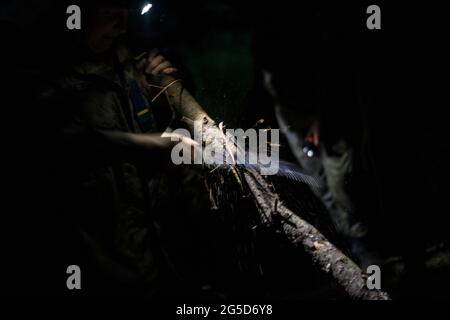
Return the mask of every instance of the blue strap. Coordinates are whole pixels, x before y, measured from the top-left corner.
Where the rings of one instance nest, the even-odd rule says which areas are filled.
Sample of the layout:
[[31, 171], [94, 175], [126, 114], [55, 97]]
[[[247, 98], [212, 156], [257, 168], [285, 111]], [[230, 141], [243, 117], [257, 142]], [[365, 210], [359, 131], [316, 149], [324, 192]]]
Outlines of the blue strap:
[[153, 123], [154, 119], [149, 105], [146, 102], [140, 87], [136, 80], [133, 80], [130, 85], [130, 98], [132, 102], [134, 111], [137, 119], [141, 124], [147, 126]]

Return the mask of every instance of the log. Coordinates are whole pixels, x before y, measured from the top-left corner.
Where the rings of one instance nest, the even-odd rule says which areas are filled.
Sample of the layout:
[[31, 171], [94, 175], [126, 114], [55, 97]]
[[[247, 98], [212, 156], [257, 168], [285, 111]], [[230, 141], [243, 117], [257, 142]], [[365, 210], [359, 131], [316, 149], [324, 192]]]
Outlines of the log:
[[248, 187], [251, 192], [261, 218], [262, 222], [268, 225], [273, 225], [275, 221], [281, 221], [281, 227], [283, 232], [293, 245], [302, 249], [311, 256], [313, 264], [320, 268], [324, 272], [331, 275], [336, 281], [348, 294], [351, 298], [359, 300], [390, 300], [389, 294], [380, 290], [369, 290], [366, 284], [368, 276], [348, 257], [334, 245], [329, 241], [325, 237], [320, 231], [287, 208], [279, 200], [278, 196], [273, 192], [271, 187], [264, 177], [255, 171], [241, 170], [241, 173]]
[[[187, 127], [192, 133], [200, 128], [193, 126], [197, 122], [201, 122], [204, 127], [211, 127], [215, 126], [215, 122], [209, 116], [191, 94], [185, 89], [181, 80], [169, 75], [164, 75], [162, 76], [153, 76], [150, 81], [159, 85], [163, 89], [154, 97], [156, 98], [163, 93], [164, 93], [169, 103], [173, 110], [187, 126]], [[197, 132], [198, 133], [201, 137], [202, 132]]]
[[[348, 294], [351, 298], [361, 300], [390, 300], [389, 294], [380, 290], [370, 290], [367, 286], [368, 275], [363, 272], [356, 263], [355, 263], [327, 239], [320, 231], [284, 206], [277, 195], [273, 192], [269, 183], [256, 171], [231, 166], [238, 183], [242, 186], [241, 176], [245, 182], [252, 194], [262, 222], [268, 225], [274, 225], [274, 221], [281, 221], [281, 229], [292, 244], [302, 249], [312, 257], [312, 262], [324, 272], [331, 275], [336, 281]], [[197, 121], [202, 121], [204, 127], [217, 127], [215, 123], [183, 86], [181, 82], [169, 76], [165, 76], [159, 81], [168, 100], [175, 112], [183, 117], [191, 132], [197, 129], [193, 124]]]

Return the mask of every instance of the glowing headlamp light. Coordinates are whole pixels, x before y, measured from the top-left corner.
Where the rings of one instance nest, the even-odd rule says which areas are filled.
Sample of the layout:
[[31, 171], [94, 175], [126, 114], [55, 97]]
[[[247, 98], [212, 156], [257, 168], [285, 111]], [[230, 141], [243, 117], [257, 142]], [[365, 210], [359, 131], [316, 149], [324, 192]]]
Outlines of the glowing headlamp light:
[[144, 5], [141, 12], [141, 15], [144, 15], [149, 12], [153, 5], [150, 3], [148, 3]]

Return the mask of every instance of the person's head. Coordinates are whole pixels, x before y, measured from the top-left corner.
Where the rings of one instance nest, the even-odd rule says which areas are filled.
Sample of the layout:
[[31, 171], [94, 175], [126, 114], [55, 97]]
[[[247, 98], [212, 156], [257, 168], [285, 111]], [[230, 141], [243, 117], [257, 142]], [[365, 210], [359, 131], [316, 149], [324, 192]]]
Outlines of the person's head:
[[127, 31], [128, 18], [129, 12], [128, 1], [124, 0], [116, 0], [110, 1], [102, 0], [98, 0], [91, 4], [90, 5], [86, 16], [87, 22], [87, 27], [84, 33], [84, 41], [89, 49], [96, 53], [101, 53], [110, 49], [118, 38]]

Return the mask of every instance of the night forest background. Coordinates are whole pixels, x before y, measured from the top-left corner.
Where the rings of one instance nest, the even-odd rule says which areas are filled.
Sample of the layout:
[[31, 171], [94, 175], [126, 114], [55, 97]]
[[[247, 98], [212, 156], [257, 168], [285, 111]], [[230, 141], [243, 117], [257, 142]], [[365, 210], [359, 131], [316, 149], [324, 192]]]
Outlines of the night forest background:
[[[180, 69], [187, 87], [212, 117], [232, 128], [249, 128], [262, 117], [275, 128], [272, 102], [262, 88], [261, 70], [269, 70], [280, 76], [282, 89], [299, 105], [303, 101], [302, 88], [311, 84], [311, 73], [329, 78], [333, 92], [350, 92], [335, 99], [322, 93], [321, 100], [333, 106], [328, 119], [363, 146], [369, 160], [360, 178], [364, 186], [357, 192], [362, 208], [360, 214], [371, 230], [371, 244], [384, 258], [382, 285], [394, 298], [449, 298], [450, 260], [448, 223], [449, 142], [448, 107], [448, 37], [442, 5], [426, 1], [410, 4], [375, 1], [333, 1], [282, 1], [264, 2], [229, 0], [155, 0], [151, 15], [145, 20], [139, 17], [130, 20], [130, 42], [137, 53], [156, 46]], [[187, 281], [209, 287], [219, 296], [238, 297], [263, 297], [311, 299], [345, 299], [345, 295], [311, 266], [311, 262], [277, 235], [267, 230], [251, 233], [251, 222], [242, 208], [231, 213], [226, 210], [210, 211], [207, 204], [189, 212], [175, 210], [161, 220], [168, 226], [173, 255]], [[27, 116], [14, 108], [14, 104], [2, 98], [2, 136], [10, 143], [20, 143], [19, 153], [5, 152], [2, 218], [3, 266], [11, 287], [5, 286], [2, 294], [22, 294], [37, 295], [59, 285], [44, 277], [39, 284], [30, 289], [28, 276], [36, 262], [46, 269], [45, 256], [64, 252], [55, 239], [45, 236], [53, 226], [42, 222], [28, 206], [38, 197], [39, 182], [26, 180], [14, 166], [17, 155], [22, 162], [34, 157], [25, 147], [30, 141], [11, 141], [16, 131], [24, 129], [23, 118]], [[3, 76], [13, 74], [16, 68], [45, 54], [40, 41], [47, 35], [36, 36], [40, 29], [33, 27], [46, 9], [46, 1], [2, 1], [0, 34]], [[366, 29], [366, 7], [377, 3], [382, 9], [382, 30]], [[11, 77], [5, 77], [6, 84], [26, 88], [33, 83], [11, 81]], [[15, 188], [23, 191], [16, 198], [7, 193]], [[66, 272], [49, 266], [48, 274]], [[247, 251], [249, 240], [253, 251]]]

